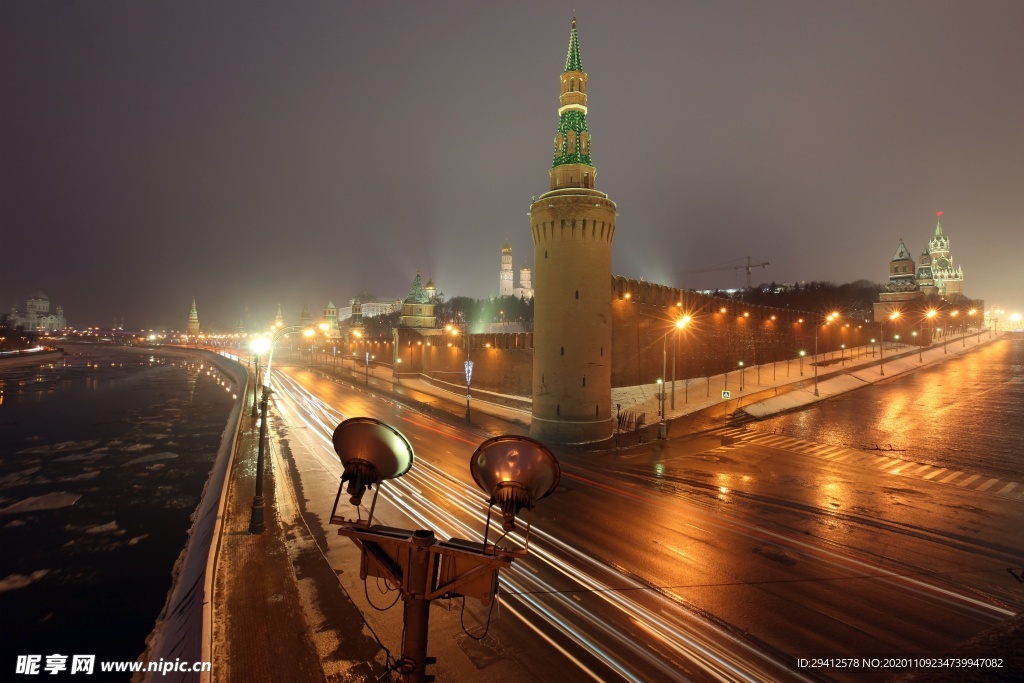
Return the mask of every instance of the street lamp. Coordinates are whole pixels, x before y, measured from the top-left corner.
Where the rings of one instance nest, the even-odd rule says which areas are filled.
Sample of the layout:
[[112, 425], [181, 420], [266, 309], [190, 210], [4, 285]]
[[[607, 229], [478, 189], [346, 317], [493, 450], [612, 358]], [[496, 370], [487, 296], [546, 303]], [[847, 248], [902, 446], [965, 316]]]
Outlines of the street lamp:
[[659, 405], [660, 420], [659, 427], [659, 439], [663, 440], [667, 438], [667, 426], [665, 416], [665, 401], [664, 380], [658, 377], [657, 382]]
[[955, 335], [955, 326], [956, 318], [957, 318], [959, 314], [959, 310], [955, 310], [951, 311], [950, 316], [952, 320], [953, 326], [953, 331]]
[[[466, 341], [465, 345], [466, 357], [464, 363], [464, 369], [466, 381], [466, 403], [465, 422], [471, 424], [471, 411], [470, 407], [471, 395], [470, 389], [473, 363], [469, 358], [470, 350], [470, 343], [468, 329], [468, 323], [464, 323], [464, 336]], [[448, 324], [445, 329], [453, 336], [458, 336], [459, 332], [459, 328], [452, 324]]]
[[266, 353], [270, 347], [270, 341], [261, 337], [256, 339], [250, 344], [250, 348], [254, 355], [255, 363], [255, 378], [253, 392], [253, 403], [251, 417], [255, 419], [258, 415], [257, 400], [257, 390], [260, 380], [260, 356]]
[[261, 339], [254, 340], [253, 350], [258, 353], [256, 343], [263, 342], [258, 346], [267, 353], [267, 363], [265, 368], [262, 394], [260, 404], [260, 426], [258, 444], [255, 490], [252, 506], [249, 533], [258, 534], [263, 532], [265, 528], [263, 490], [263, 481], [264, 457], [267, 423], [267, 405], [269, 396], [272, 392], [271, 385], [271, 369], [273, 352], [279, 339], [292, 332], [307, 329], [303, 326], [289, 326], [278, 329], [271, 340]]
[[928, 320], [930, 325], [929, 346], [933, 345], [934, 337], [934, 319], [938, 312], [934, 309], [929, 309], [925, 315]]
[[742, 392], [744, 388], [745, 366], [744, 361], [739, 361], [738, 365], [740, 369], [740, 385], [739, 390]]
[[845, 344], [840, 344], [841, 350], [841, 365], [845, 367]]
[[803, 349], [799, 351], [800, 363], [800, 375], [803, 376], [803, 360], [806, 353]]
[[[880, 324], [880, 374], [884, 376], [884, 318]], [[895, 321], [900, 317], [900, 311], [893, 311], [889, 318], [895, 325]], [[896, 337], [898, 340], [898, 335]]]
[[690, 315], [684, 315], [675, 321], [675, 335], [673, 357], [671, 400], [671, 408], [675, 411], [675, 390], [677, 361], [677, 354], [679, 339], [679, 332], [683, 329], [690, 323], [691, 319]]

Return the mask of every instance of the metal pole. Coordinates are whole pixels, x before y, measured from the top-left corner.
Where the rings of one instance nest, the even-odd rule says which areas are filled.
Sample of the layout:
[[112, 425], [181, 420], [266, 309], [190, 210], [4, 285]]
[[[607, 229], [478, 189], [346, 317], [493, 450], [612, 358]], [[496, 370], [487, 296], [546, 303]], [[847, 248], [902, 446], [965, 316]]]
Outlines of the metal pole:
[[265, 530], [264, 515], [263, 480], [265, 442], [267, 418], [267, 400], [269, 391], [265, 386], [260, 404], [261, 418], [258, 445], [255, 494], [253, 499], [249, 532], [253, 534], [260, 534]]
[[815, 343], [815, 348], [814, 359], [812, 363], [814, 371], [814, 395], [819, 397], [818, 384], [817, 355], [818, 355], [818, 327], [815, 323], [815, 335], [814, 339]]
[[879, 345], [880, 367], [880, 374], [884, 376], [884, 319], [880, 323], [880, 336]]
[[667, 373], [667, 334], [663, 338], [663, 365], [662, 380], [659, 386], [660, 396], [661, 418], [661, 422], [659, 426], [659, 438], [665, 440], [666, 436], [665, 395], [665, 383], [664, 379]]
[[673, 367], [671, 393], [671, 409], [675, 410], [675, 390], [677, 362], [678, 336], [679, 327], [676, 327], [675, 331], [673, 355]]
[[[471, 424], [470, 398], [471, 400], [470, 385], [470, 378], [467, 376], [466, 412], [465, 415], [465, 420], [467, 424]], [[464, 334], [466, 342], [466, 361], [468, 364], [470, 349], [468, 327], [468, 322], [464, 329]]]
[[404, 595], [404, 634], [402, 659], [409, 668], [407, 672], [402, 674], [402, 682], [407, 683], [424, 683], [428, 680], [426, 676], [428, 631], [430, 600], [425, 597], [430, 587], [428, 583], [431, 572], [431, 554], [427, 548], [435, 543], [434, 531], [429, 530], [415, 530], [413, 535]]
[[255, 357], [255, 378], [253, 392], [253, 402], [251, 414], [252, 419], [258, 417], [258, 407], [257, 388], [260, 382], [260, 376], [259, 357], [258, 353]]

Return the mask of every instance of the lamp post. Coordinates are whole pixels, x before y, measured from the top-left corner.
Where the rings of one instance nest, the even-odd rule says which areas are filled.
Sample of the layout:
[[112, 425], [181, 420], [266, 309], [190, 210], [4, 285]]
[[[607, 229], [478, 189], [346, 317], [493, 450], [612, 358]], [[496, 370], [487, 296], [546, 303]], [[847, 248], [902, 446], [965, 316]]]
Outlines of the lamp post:
[[875, 346], [876, 340], [873, 338], [870, 339], [872, 351], [872, 357], [876, 356], [875, 355]]
[[254, 418], [258, 417], [257, 395], [260, 382], [260, 356], [266, 353], [270, 347], [270, 341], [262, 337], [256, 339], [251, 343], [250, 348], [254, 354], [255, 364], [255, 378], [253, 392], [253, 403], [251, 417]]
[[740, 369], [740, 383], [739, 390], [742, 392], [744, 389], [745, 369], [745, 365], [743, 361], [739, 361], [738, 365]]
[[[269, 396], [272, 392], [271, 385], [271, 371], [273, 352], [279, 339], [289, 333], [299, 330], [305, 330], [305, 326], [290, 326], [279, 328], [269, 342], [265, 339], [259, 339], [253, 343], [262, 342], [260, 346], [264, 351], [268, 351], [260, 404], [260, 426], [258, 444], [255, 490], [252, 506], [249, 530], [250, 534], [258, 534], [263, 532], [265, 528], [263, 490], [264, 455], [267, 425], [267, 405]], [[266, 344], [265, 348], [262, 343]]]
[[954, 310], [950, 312], [951, 322], [953, 325], [953, 332], [955, 335], [955, 326], [956, 320], [959, 314], [959, 310]]
[[845, 344], [841, 344], [841, 365], [845, 367]]
[[657, 378], [657, 386], [659, 394], [659, 411], [660, 415], [659, 430], [659, 439], [665, 440], [667, 436], [667, 427], [665, 417], [665, 401], [664, 380], [661, 378]]
[[677, 362], [677, 355], [679, 339], [679, 332], [687, 326], [691, 320], [690, 315], [684, 315], [675, 321], [675, 337], [674, 341], [672, 377], [671, 396], [671, 409], [675, 410], [675, 390]]
[[[884, 376], [884, 318], [880, 324], [880, 374]], [[889, 318], [892, 322], [900, 317], [900, 311], [893, 311]]]
[[[470, 391], [473, 362], [469, 359], [470, 349], [470, 343], [468, 331], [468, 323], [464, 322], [463, 335], [465, 338], [465, 356], [464, 367], [466, 382], [466, 402], [465, 423], [471, 424], [471, 411], [470, 407], [471, 395]], [[448, 324], [445, 329], [453, 336], [458, 336], [460, 332], [459, 328], [453, 324]]]
[[[918, 343], [919, 349], [919, 362], [923, 362], [923, 339]], [[918, 336], [917, 331], [915, 331], [911, 334], [916, 337]]]
[[929, 322], [930, 327], [929, 342], [929, 346], [933, 345], [934, 337], [934, 319], [938, 312], [934, 309], [929, 309], [925, 314], [925, 315]]
[[800, 370], [800, 375], [803, 376], [803, 363], [804, 357], [807, 353], [803, 350], [799, 350]]

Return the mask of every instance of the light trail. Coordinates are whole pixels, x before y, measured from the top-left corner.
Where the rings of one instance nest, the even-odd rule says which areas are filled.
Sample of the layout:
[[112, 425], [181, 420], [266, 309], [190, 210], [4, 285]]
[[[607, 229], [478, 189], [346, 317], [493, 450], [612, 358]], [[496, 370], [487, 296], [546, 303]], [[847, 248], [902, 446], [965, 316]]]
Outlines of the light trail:
[[[519, 562], [501, 576], [510, 593], [505, 599], [513, 598], [551, 629], [567, 638], [625, 680], [642, 681], [652, 672], [669, 679], [678, 678], [682, 672], [661, 653], [645, 645], [653, 639], [713, 680], [754, 682], [784, 677], [807, 680], [751, 645], [685, 609], [665, 595], [636, 580], [627, 577], [575, 547], [534, 526], [530, 546], [530, 558], [547, 568], [544, 574]], [[408, 475], [388, 483], [390, 505], [410, 520], [450, 537], [481, 537], [486, 514], [483, 494], [469, 483], [457, 480], [420, 455]], [[330, 441], [335, 425], [347, 416], [309, 392], [298, 380], [281, 370], [276, 389], [280, 414], [289, 422], [301, 423], [308, 428], [300, 435], [307, 450], [325, 470], [340, 478], [343, 469]], [[475, 447], [476, 442], [411, 418], [403, 418], [415, 430], [428, 430]], [[568, 596], [589, 595], [613, 612], [614, 620]], [[425, 494], [435, 496], [453, 509], [449, 512], [432, 504]], [[635, 598], [654, 603], [652, 609]], [[463, 461], [468, 462], [471, 451], [466, 451]], [[578, 657], [569, 657], [576, 664], [581, 663]], [[584, 666], [589, 676], [599, 677]], [[549, 634], [544, 640], [556, 642]]]

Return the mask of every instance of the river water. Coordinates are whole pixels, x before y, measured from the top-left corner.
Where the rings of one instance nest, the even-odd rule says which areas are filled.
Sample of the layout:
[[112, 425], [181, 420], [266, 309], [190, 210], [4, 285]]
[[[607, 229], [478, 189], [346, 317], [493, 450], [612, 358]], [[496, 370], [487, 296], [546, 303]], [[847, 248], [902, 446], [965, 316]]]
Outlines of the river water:
[[145, 649], [145, 640], [165, 604], [175, 562], [186, 542], [191, 515], [199, 500], [239, 389], [207, 362], [176, 351], [156, 351], [106, 346], [68, 345], [65, 360], [41, 367], [0, 370], [0, 621], [1, 679], [14, 671], [16, 655], [81, 654], [95, 654], [97, 660], [136, 660]]
[[959, 357], [824, 401], [811, 408], [758, 422], [752, 427], [839, 446], [867, 449], [894, 449], [891, 455], [912, 461], [1003, 478], [1017, 479], [1024, 471], [1024, 339], [1018, 336], [1003, 338]]

